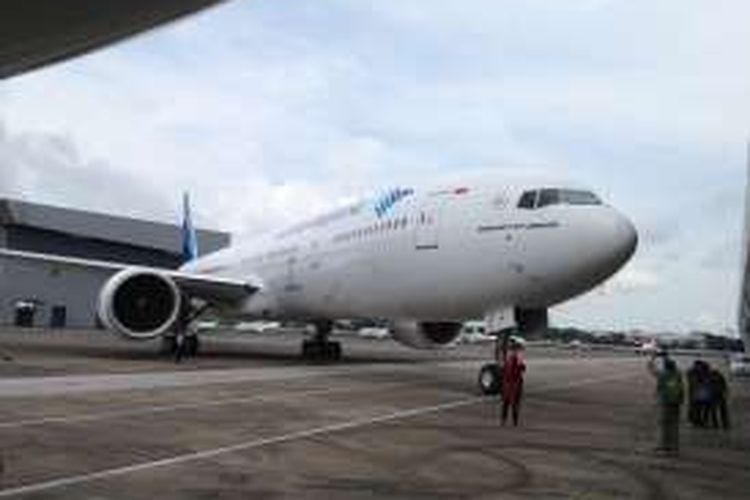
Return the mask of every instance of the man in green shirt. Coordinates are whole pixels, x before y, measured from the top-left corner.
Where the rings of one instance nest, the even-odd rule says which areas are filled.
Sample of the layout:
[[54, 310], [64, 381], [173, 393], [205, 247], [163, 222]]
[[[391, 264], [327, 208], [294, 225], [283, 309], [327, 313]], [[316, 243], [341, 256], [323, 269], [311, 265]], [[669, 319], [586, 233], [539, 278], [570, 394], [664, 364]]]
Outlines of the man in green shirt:
[[649, 365], [650, 370], [657, 380], [657, 396], [660, 412], [660, 425], [661, 435], [660, 444], [656, 451], [677, 455], [679, 448], [679, 428], [681, 407], [684, 399], [684, 388], [681, 374], [675, 362], [664, 353], [661, 357], [661, 367], [657, 367], [654, 359]]

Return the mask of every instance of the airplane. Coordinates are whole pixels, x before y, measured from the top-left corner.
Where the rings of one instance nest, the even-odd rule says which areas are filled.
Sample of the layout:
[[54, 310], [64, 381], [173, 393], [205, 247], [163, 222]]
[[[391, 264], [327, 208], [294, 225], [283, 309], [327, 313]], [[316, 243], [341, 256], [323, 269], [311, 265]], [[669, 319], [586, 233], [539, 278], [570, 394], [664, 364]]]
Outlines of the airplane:
[[176, 271], [0, 249], [0, 257], [106, 269], [113, 273], [100, 290], [97, 314], [106, 328], [129, 340], [161, 339], [169, 349], [174, 349], [176, 334], [184, 334], [188, 351], [198, 350], [198, 338], [187, 326], [204, 311], [210, 308], [215, 315], [250, 320], [302, 320], [314, 325], [316, 334], [301, 341], [304, 359], [336, 360], [341, 357], [341, 344], [328, 340], [334, 320], [342, 318], [388, 318], [394, 340], [412, 348], [431, 349], [452, 344], [466, 319], [485, 317], [488, 325], [497, 325], [500, 316], [521, 335], [546, 328], [548, 308], [592, 289], [617, 272], [632, 257], [637, 245], [637, 231], [628, 219], [589, 190], [560, 183], [520, 184], [482, 180], [471, 183], [450, 184], [424, 188], [400, 187], [267, 234], [199, 257], [187, 197], [184, 202], [183, 249], [187, 262]]
[[3, 0], [3, 7], [0, 19], [0, 80], [89, 52], [223, 2], [224, 0], [52, 0]]

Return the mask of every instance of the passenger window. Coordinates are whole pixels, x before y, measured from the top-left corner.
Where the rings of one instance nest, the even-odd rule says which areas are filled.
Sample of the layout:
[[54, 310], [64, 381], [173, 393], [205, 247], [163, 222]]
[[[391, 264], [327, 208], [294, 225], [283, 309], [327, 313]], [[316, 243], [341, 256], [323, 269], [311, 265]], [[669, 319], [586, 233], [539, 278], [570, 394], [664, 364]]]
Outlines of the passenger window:
[[518, 208], [527, 209], [534, 209], [535, 205], [536, 196], [537, 192], [535, 191], [527, 191], [522, 194], [518, 204]]

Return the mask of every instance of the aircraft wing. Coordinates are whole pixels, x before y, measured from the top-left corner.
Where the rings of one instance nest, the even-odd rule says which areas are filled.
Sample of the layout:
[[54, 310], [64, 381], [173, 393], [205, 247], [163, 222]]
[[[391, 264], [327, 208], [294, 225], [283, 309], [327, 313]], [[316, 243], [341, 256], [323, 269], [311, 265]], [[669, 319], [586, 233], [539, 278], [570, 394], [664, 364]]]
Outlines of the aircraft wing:
[[179, 288], [190, 296], [199, 298], [211, 304], [230, 304], [242, 301], [258, 291], [260, 287], [259, 280], [254, 283], [238, 280], [201, 274], [187, 273], [175, 270], [156, 268], [120, 263], [45, 254], [23, 251], [4, 249], [0, 249], [0, 260], [21, 260], [39, 264], [44, 264], [62, 267], [74, 267], [99, 270], [103, 272], [113, 274], [128, 269], [148, 271], [154, 272], [171, 278]]
[[2, 0], [0, 7], [0, 79], [8, 77], [46, 65], [86, 53], [92, 50], [126, 38], [221, 2], [226, 0]]

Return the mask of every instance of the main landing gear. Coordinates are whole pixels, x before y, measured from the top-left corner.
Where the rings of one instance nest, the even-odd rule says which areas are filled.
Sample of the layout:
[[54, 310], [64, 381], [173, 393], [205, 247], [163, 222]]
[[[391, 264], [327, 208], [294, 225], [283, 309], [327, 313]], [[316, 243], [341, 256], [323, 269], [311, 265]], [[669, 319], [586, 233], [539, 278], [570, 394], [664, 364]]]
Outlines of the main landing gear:
[[176, 358], [189, 357], [194, 357], [198, 354], [200, 347], [200, 337], [195, 333], [187, 331], [182, 333], [175, 333], [163, 336], [161, 340], [161, 346], [160, 353], [166, 356], [172, 356]]
[[303, 340], [302, 345], [302, 358], [306, 360], [315, 361], [337, 361], [341, 359], [342, 355], [341, 345], [339, 342], [327, 340], [332, 330], [333, 324], [331, 321], [322, 321], [315, 324], [315, 333], [312, 338]]
[[503, 332], [497, 332], [495, 335], [495, 361], [493, 362], [484, 364], [480, 369], [478, 376], [478, 385], [481, 394], [487, 396], [501, 395], [502, 381], [502, 364], [505, 359], [512, 330], [508, 329]]
[[[197, 332], [190, 329], [190, 324], [208, 309], [207, 304], [197, 306], [193, 304], [184, 306], [173, 330], [162, 337], [161, 352], [163, 355], [173, 356], [176, 362], [180, 362], [183, 357], [196, 357], [200, 348], [200, 340]], [[182, 304], [191, 304], [186, 298]]]

